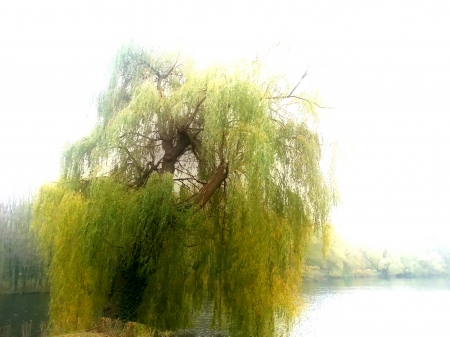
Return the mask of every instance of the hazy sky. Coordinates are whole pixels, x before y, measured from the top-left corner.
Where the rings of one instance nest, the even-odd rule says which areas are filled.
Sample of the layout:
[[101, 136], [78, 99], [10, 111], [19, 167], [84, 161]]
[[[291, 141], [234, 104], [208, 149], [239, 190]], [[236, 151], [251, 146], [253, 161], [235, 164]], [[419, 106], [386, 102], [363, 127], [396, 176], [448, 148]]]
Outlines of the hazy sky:
[[425, 231], [440, 231], [440, 238], [449, 237], [450, 174], [450, 110], [448, 100], [450, 89], [450, 11], [446, 1], [362, 1], [244, 1], [4, 1], [0, 7], [0, 197], [36, 188], [42, 182], [56, 179], [59, 168], [59, 157], [66, 142], [75, 140], [87, 132], [95, 115], [93, 102], [105, 81], [109, 62], [120, 45], [133, 39], [141, 43], [168, 48], [182, 47], [202, 63], [217, 59], [223, 61], [262, 54], [272, 46], [281, 42], [272, 52], [271, 60], [295, 77], [310, 68], [310, 84], [319, 88], [325, 103], [335, 108], [322, 112], [327, 128], [340, 145], [337, 179], [343, 200], [334, 220], [337, 226], [347, 233], [358, 237], [419, 238], [429, 235]]

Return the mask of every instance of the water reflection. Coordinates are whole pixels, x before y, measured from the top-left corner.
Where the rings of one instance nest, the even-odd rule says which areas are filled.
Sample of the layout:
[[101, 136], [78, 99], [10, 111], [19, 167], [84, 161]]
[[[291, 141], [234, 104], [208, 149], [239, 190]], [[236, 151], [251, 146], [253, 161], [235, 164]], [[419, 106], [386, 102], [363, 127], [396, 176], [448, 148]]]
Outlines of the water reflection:
[[448, 280], [396, 280], [339, 280], [324, 282], [317, 284], [306, 284], [304, 288], [304, 297], [308, 305], [301, 318], [294, 327], [291, 336], [328, 336], [450, 336], [450, 328], [447, 323], [448, 317], [447, 307], [450, 302], [450, 285]]
[[23, 323], [32, 321], [31, 332], [31, 336], [40, 336], [40, 323], [48, 321], [48, 314], [49, 293], [39, 293], [37, 294], [32, 294], [0, 295], [0, 326], [2, 329], [5, 325], [10, 324], [12, 329], [11, 334], [13, 336], [21, 336], [22, 333], [21, 328]]
[[[450, 327], [448, 323], [448, 303], [450, 303], [450, 279], [424, 279], [418, 280], [396, 279], [388, 280], [366, 279], [351, 279], [347, 280], [334, 280], [317, 283], [303, 283], [303, 296], [308, 305], [294, 326], [292, 332], [291, 337], [376, 336], [406, 336], [410, 337], [421, 336], [450, 336]], [[12, 336], [21, 336], [21, 323], [33, 321], [32, 336], [40, 336], [40, 321], [47, 321], [49, 294], [27, 294], [25, 295], [0, 295], [0, 327], [9, 322], [13, 326]], [[223, 335], [224, 331], [214, 331], [209, 328], [209, 317], [207, 312], [197, 323], [197, 329], [187, 330], [181, 332], [186, 336]]]

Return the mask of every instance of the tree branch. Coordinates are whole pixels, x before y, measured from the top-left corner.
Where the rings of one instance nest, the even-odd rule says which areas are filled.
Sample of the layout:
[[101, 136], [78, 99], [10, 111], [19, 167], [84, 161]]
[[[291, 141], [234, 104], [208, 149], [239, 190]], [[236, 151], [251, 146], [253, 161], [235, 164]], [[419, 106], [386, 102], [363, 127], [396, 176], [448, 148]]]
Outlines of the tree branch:
[[281, 96], [266, 97], [266, 99], [285, 99], [294, 98], [305, 101], [318, 107], [318, 108], [325, 109], [332, 109], [333, 107], [322, 106], [318, 104], [317, 103], [305, 98], [289, 94], [291, 95]]
[[213, 175], [208, 181], [201, 189], [195, 201], [195, 204], [202, 208], [203, 208], [210, 199], [217, 189], [219, 189], [222, 183], [227, 179], [228, 175], [228, 161], [223, 160], [217, 168]]
[[138, 169], [140, 173], [141, 171], [142, 173], [143, 169], [141, 165], [139, 163], [133, 156], [129, 150], [124, 146], [120, 146], [117, 148], [121, 149], [126, 152], [129, 157], [132, 161], [137, 169]]
[[307, 69], [304, 74], [302, 76], [300, 80], [297, 84], [291, 91], [288, 95], [289, 96], [291, 96], [297, 88], [301, 83], [302, 80], [309, 74]]
[[161, 83], [162, 85], [162, 80], [166, 79], [171, 73], [174, 69], [178, 62], [179, 56], [178, 56], [175, 62], [172, 66], [165, 74], [161, 74], [153, 67], [151, 67], [151, 69], [157, 76], [157, 89], [161, 96], [161, 97], [163, 96], [162, 92], [162, 88]]
[[159, 141], [162, 139], [158, 138], [152, 138], [144, 135], [138, 132], [135, 132], [131, 133], [137, 136], [141, 137], [153, 142], [155, 141]]
[[186, 125], [185, 123], [184, 127], [187, 128], [190, 126], [197, 115], [199, 109], [203, 102], [206, 100], [206, 96], [205, 96], [198, 102], [194, 110], [191, 115], [187, 119]]

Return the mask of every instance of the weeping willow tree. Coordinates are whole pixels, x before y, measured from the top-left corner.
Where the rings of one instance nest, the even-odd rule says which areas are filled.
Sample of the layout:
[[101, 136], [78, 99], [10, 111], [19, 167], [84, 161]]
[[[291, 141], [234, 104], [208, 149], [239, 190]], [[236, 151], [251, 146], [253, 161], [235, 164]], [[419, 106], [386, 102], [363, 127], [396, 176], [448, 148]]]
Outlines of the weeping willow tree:
[[92, 132], [67, 148], [62, 158], [62, 169], [59, 181], [41, 188], [34, 205], [34, 226], [50, 266], [51, 293], [50, 314], [53, 321], [68, 330], [87, 328], [99, 315], [138, 321], [163, 329], [175, 329], [188, 326], [196, 313], [201, 312], [206, 302], [213, 309], [212, 323], [244, 336], [272, 336], [278, 323], [288, 326], [298, 311], [302, 264], [306, 249], [313, 233], [327, 230], [330, 210], [333, 200], [333, 190], [320, 168], [322, 144], [314, 116], [314, 105], [311, 100], [293, 90], [278, 77], [270, 77], [258, 62], [232, 67], [217, 66], [198, 70], [193, 64], [176, 56], [157, 53], [131, 45], [120, 49], [107, 88], [98, 99], [98, 120]]

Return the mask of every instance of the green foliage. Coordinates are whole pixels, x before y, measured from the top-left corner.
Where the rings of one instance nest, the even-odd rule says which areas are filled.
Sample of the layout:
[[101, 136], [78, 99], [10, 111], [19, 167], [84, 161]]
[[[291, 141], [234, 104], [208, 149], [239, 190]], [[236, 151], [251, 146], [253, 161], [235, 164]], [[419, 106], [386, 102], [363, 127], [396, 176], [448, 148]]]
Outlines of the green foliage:
[[385, 249], [370, 247], [362, 247], [361, 245], [348, 243], [343, 237], [336, 234], [331, 236], [327, 254], [323, 255], [323, 240], [318, 237], [313, 237], [306, 255], [304, 272], [303, 277], [307, 279], [320, 280], [328, 278], [363, 277], [405, 277], [409, 278], [424, 277], [440, 277], [449, 275], [449, 261], [445, 259], [446, 246], [435, 243], [425, 247], [417, 247], [413, 249]]
[[243, 335], [272, 336], [277, 322], [289, 325], [298, 310], [303, 258], [313, 233], [328, 227], [333, 190], [320, 169], [322, 145], [317, 131], [313, 106], [289, 94], [288, 86], [262, 74], [262, 65], [245, 64], [231, 68], [219, 66], [197, 71], [188, 60], [128, 46], [119, 52], [108, 88], [100, 95], [97, 125], [90, 134], [68, 147], [62, 159], [62, 176], [57, 183], [42, 187], [36, 199], [34, 225], [50, 266], [51, 290], [50, 317], [69, 330], [88, 327], [96, 317], [109, 312], [122, 318], [134, 318], [162, 330], [186, 327], [207, 302], [212, 304], [214, 312], [213, 322]]

